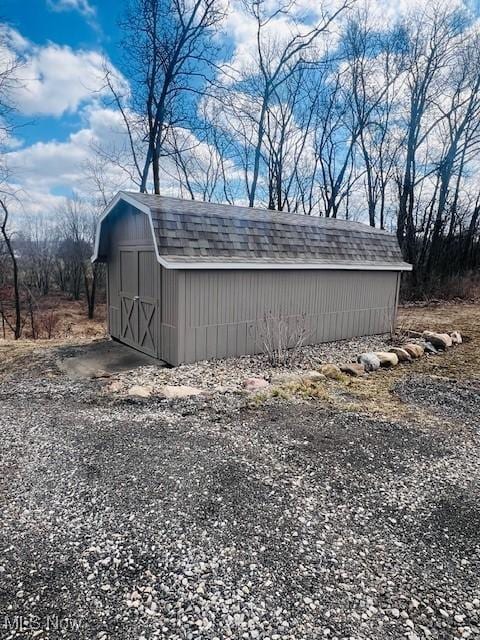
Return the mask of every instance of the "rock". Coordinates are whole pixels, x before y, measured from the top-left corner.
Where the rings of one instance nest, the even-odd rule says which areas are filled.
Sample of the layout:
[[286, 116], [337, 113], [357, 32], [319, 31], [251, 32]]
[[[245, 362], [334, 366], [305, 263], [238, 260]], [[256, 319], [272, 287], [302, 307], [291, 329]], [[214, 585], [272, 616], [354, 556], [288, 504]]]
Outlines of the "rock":
[[402, 346], [402, 348], [408, 353], [409, 353], [412, 358], [420, 358], [424, 353], [424, 347], [418, 344], [412, 343], [408, 343]]
[[453, 341], [451, 337], [448, 333], [441, 333], [443, 334], [439, 334], [446, 342], [448, 344], [446, 345], [451, 347], [453, 345]]
[[128, 396], [136, 397], [147, 398], [151, 396], [153, 390], [151, 386], [133, 385], [135, 386], [130, 387], [128, 391]]
[[296, 373], [287, 372], [281, 373], [273, 375], [270, 380], [270, 383], [275, 386], [279, 386], [289, 384], [302, 384], [303, 380], [301, 375]]
[[432, 355], [434, 355], [438, 354], [438, 350], [435, 348], [431, 342], [425, 342], [424, 345], [424, 349], [425, 353]]
[[110, 378], [111, 376], [112, 375], [108, 372], [104, 370], [96, 370], [91, 377], [93, 379], [106, 378]]
[[348, 375], [354, 376], [356, 377], [361, 376], [365, 374], [365, 366], [360, 363], [350, 363], [346, 364], [340, 365], [340, 370]]
[[304, 382], [313, 383], [322, 382], [320, 381], [326, 380], [326, 376], [324, 374], [314, 370], [311, 370], [301, 377]]
[[256, 392], [270, 385], [264, 378], [256, 377], [252, 377], [244, 380], [243, 382], [243, 386], [246, 391], [251, 393]]
[[380, 367], [380, 360], [376, 354], [372, 352], [366, 352], [368, 353], [363, 353], [358, 356], [358, 363], [363, 364], [366, 372], [377, 371]]
[[398, 356], [394, 353], [386, 352], [375, 352], [380, 361], [381, 367], [392, 367], [398, 365], [399, 360]]
[[392, 347], [389, 351], [390, 353], [394, 353], [398, 357], [398, 361], [401, 362], [409, 362], [412, 360], [412, 356], [403, 348], [399, 347]]
[[441, 333], [443, 334], [428, 331], [424, 331], [422, 336], [425, 340], [430, 342], [438, 349], [444, 350], [452, 346], [453, 342], [451, 337], [445, 333]]
[[340, 368], [336, 365], [332, 363], [328, 363], [321, 366], [319, 371], [328, 378], [332, 379], [337, 380], [341, 378], [341, 372]]
[[165, 385], [159, 388], [159, 394], [165, 398], [169, 399], [180, 398], [184, 398], [192, 396], [196, 396], [200, 395], [204, 393], [204, 391], [198, 388], [189, 386], [181, 385]]
[[417, 331], [413, 330], [407, 330], [405, 334], [412, 338], [421, 338], [422, 336], [422, 332]]
[[123, 385], [121, 381], [115, 380], [110, 383], [107, 387], [108, 392], [116, 393], [120, 392], [123, 388]]
[[453, 344], [461, 344], [463, 341], [461, 333], [458, 331], [453, 331], [450, 335], [451, 339]]

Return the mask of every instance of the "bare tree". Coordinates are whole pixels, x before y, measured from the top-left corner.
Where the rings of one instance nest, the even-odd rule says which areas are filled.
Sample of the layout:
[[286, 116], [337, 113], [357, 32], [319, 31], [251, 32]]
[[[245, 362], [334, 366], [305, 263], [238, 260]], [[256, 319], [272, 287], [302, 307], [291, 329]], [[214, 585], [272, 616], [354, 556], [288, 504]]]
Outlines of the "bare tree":
[[14, 319], [12, 324], [8, 319], [6, 315], [2, 312], [2, 319], [6, 321], [13, 333], [15, 340], [19, 339], [21, 335], [22, 321], [21, 316], [20, 290], [18, 261], [13, 247], [11, 234], [8, 227], [9, 219], [9, 205], [6, 196], [0, 197], [0, 207], [2, 214], [0, 221], [0, 232], [6, 247], [8, 256], [11, 263], [13, 283], [14, 303]]
[[128, 6], [120, 26], [123, 34], [124, 72], [132, 87], [131, 98], [122, 94], [117, 81], [110, 72], [106, 72], [106, 81], [125, 124], [133, 165], [134, 179], [138, 181], [140, 192], [146, 192], [151, 171], [154, 193], [160, 193], [160, 158], [164, 155], [167, 135], [175, 127], [181, 126], [191, 108], [189, 96], [200, 94], [203, 86], [210, 78], [210, 72], [214, 64], [214, 47], [212, 34], [224, 17], [223, 3], [217, 0], [132, 0]]
[[[352, 4], [354, 0], [343, 0], [330, 12], [325, 11], [321, 19], [313, 26], [307, 27], [296, 18], [297, 8], [295, 0], [282, 0], [273, 11], [265, 0], [244, 0], [245, 11], [255, 23], [256, 37], [256, 48], [252, 68], [246, 68], [240, 71], [232, 68], [231, 73], [237, 79], [238, 91], [246, 95], [239, 105], [235, 95], [230, 96], [229, 105], [235, 116], [244, 123], [238, 125], [243, 131], [245, 144], [252, 147], [245, 154], [246, 160], [245, 177], [249, 206], [253, 207], [256, 201], [269, 114], [274, 104], [278, 104], [278, 96], [284, 86], [292, 76], [313, 65], [318, 65], [322, 56], [316, 46], [321, 36], [328, 34], [330, 28], [340, 15]], [[290, 34], [287, 38], [272, 37], [272, 26], [276, 20], [288, 14], [290, 25]]]
[[428, 234], [429, 224], [424, 235], [429, 238], [429, 251], [425, 269], [428, 273], [439, 256], [441, 235], [446, 231], [452, 238], [458, 219], [458, 207], [462, 179], [468, 162], [480, 152], [480, 68], [479, 41], [478, 37], [459, 48], [460, 52], [456, 59], [456, 64], [451, 77], [452, 92], [448, 103], [443, 96], [437, 104], [437, 108], [444, 116], [440, 124], [439, 135], [443, 142], [443, 152], [437, 166], [438, 185], [436, 201], [436, 209], [430, 237]]
[[[13, 90], [19, 86], [19, 71], [23, 63], [21, 59], [11, 52], [6, 42], [6, 28], [3, 24], [0, 28], [0, 186], [0, 234], [6, 248], [6, 252], [11, 265], [14, 297], [14, 319], [10, 326], [16, 339], [20, 338], [22, 325], [18, 260], [12, 242], [12, 232], [9, 226], [10, 218], [10, 202], [12, 194], [9, 185], [10, 172], [7, 165], [5, 150], [14, 127], [11, 116], [15, 110], [15, 104], [12, 96]], [[5, 322], [5, 317], [2, 310], [2, 317]]]
[[91, 257], [96, 224], [96, 217], [86, 204], [77, 197], [68, 200], [65, 207], [58, 211], [58, 215], [62, 236], [60, 247], [60, 257], [63, 261], [63, 268], [66, 268], [68, 273], [67, 277], [70, 282], [71, 292], [75, 299], [79, 299], [82, 285], [86, 296], [88, 317], [91, 320], [94, 316], [97, 288], [99, 273], [99, 268], [96, 263], [92, 265], [90, 258]]
[[416, 189], [419, 183], [425, 176], [425, 170], [419, 175], [420, 152], [429, 135], [445, 115], [435, 111], [435, 104], [445, 90], [445, 85], [453, 65], [464, 18], [461, 12], [441, 9], [435, 5], [405, 25], [406, 64], [407, 68], [405, 85], [408, 91], [405, 97], [404, 139], [401, 144], [405, 149], [402, 161], [402, 166], [397, 177], [399, 205], [398, 203], [397, 236], [407, 260], [416, 264], [417, 258], [415, 247], [417, 226], [415, 217], [416, 203]]
[[369, 224], [374, 227], [379, 223], [380, 228], [385, 228], [385, 200], [388, 182], [392, 179], [394, 163], [399, 145], [394, 143], [389, 133], [394, 105], [395, 94], [399, 89], [399, 79], [403, 71], [402, 62], [402, 40], [396, 28], [387, 32], [380, 32], [372, 27], [367, 10], [357, 11], [347, 26], [344, 40], [345, 72], [342, 80], [344, 97], [347, 107], [347, 126], [350, 132], [350, 142], [357, 145], [360, 152], [359, 159], [362, 165]]

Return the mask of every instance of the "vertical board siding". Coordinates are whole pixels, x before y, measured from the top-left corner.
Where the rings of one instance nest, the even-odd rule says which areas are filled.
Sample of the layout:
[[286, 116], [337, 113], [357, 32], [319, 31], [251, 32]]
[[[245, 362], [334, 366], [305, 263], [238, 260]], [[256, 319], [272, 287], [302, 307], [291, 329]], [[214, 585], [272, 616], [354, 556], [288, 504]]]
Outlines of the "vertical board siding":
[[152, 253], [154, 248], [148, 217], [125, 205], [108, 220], [108, 231], [102, 236], [108, 239], [108, 311], [109, 331], [113, 337], [121, 339], [121, 318], [120, 295], [123, 286], [132, 289], [127, 253], [122, 269], [119, 252], [130, 250], [137, 258], [141, 276], [137, 294], [153, 301], [157, 308], [155, 328], [155, 350], [157, 357], [173, 364], [211, 358], [217, 358], [254, 353], [261, 350], [261, 327], [266, 314], [285, 318], [293, 332], [298, 323], [304, 323], [307, 331], [306, 343], [310, 344], [390, 331], [395, 316], [399, 276], [396, 272], [314, 270], [167, 270], [160, 266]]
[[160, 304], [160, 327], [161, 337], [160, 341], [161, 347], [159, 351], [159, 357], [169, 363], [178, 364], [178, 303], [177, 272], [165, 269], [157, 263], [157, 268], [161, 276], [160, 281], [161, 281], [160, 290], [158, 293]]
[[261, 350], [261, 329], [263, 318], [267, 315], [286, 318], [292, 332], [299, 322], [307, 327], [306, 343], [310, 344], [390, 331], [395, 312], [397, 273], [368, 271], [246, 270], [198, 270], [182, 272], [186, 278], [182, 295], [184, 320], [181, 361], [190, 362], [202, 359], [255, 353]]
[[[156, 357], [174, 364], [178, 363], [178, 305], [177, 272], [163, 269], [156, 259], [149, 221], [146, 215], [134, 211], [132, 207], [126, 206], [108, 220], [108, 231], [104, 236], [108, 237], [107, 265], [108, 275], [109, 308], [108, 312], [109, 332], [112, 337], [121, 339], [120, 293], [125, 285], [129, 292], [142, 298], [150, 299], [156, 307], [155, 320], [153, 330]], [[129, 250], [133, 260], [138, 260], [138, 268], [141, 275], [137, 284], [133, 282], [132, 277], [135, 270], [128, 263]], [[123, 266], [119, 259], [122, 254]]]

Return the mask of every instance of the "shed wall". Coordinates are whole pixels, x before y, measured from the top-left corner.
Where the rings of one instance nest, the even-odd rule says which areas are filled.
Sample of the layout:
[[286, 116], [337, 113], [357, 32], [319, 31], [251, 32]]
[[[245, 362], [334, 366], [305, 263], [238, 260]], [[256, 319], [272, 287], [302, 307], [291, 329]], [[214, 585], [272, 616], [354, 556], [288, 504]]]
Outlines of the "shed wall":
[[[178, 363], [177, 339], [178, 329], [178, 305], [177, 272], [164, 269], [156, 259], [149, 221], [145, 214], [136, 212], [129, 206], [125, 206], [109, 218], [105, 232], [109, 239], [107, 263], [108, 275], [108, 320], [109, 332], [112, 337], [127, 342], [121, 335], [121, 302], [120, 298], [121, 282], [121, 273], [120, 252], [128, 249], [139, 253], [138, 262], [140, 271], [143, 276], [140, 280], [138, 294], [154, 299], [157, 309], [153, 331], [155, 346], [155, 356], [170, 363]], [[148, 251], [153, 254], [153, 259], [146, 259]]]
[[399, 274], [396, 272], [321, 270], [188, 270], [179, 282], [179, 303], [182, 319], [179, 335], [179, 362], [190, 362], [203, 359], [257, 353], [262, 350], [262, 339], [265, 332], [265, 315], [286, 318], [294, 333], [294, 326], [305, 326], [307, 334], [306, 343], [311, 344], [365, 335], [389, 332], [395, 317]]
[[110, 334], [121, 341], [121, 275], [120, 252], [128, 249], [139, 253], [138, 264], [143, 265], [145, 282], [139, 285], [139, 293], [154, 299], [157, 306], [154, 331], [155, 355], [173, 365], [205, 359], [257, 353], [261, 351], [266, 315], [287, 319], [293, 334], [296, 326], [304, 326], [307, 333], [306, 343], [311, 344], [390, 331], [395, 316], [400, 274], [396, 272], [329, 270], [170, 270], [163, 268], [152, 255], [145, 257], [144, 252], [155, 252], [148, 217], [123, 204], [109, 216], [104, 233], [108, 240], [107, 258], [108, 270], [108, 320]]

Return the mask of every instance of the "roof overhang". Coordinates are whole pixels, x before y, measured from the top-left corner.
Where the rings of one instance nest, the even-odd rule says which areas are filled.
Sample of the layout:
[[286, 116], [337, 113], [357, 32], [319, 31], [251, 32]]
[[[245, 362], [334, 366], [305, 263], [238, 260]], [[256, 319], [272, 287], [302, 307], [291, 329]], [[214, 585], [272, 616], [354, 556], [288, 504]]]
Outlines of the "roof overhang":
[[150, 208], [124, 192], [119, 192], [108, 205], [98, 222], [96, 231], [94, 252], [91, 258], [92, 262], [99, 261], [100, 242], [103, 224], [110, 213], [121, 202], [125, 202], [144, 214], [148, 217], [157, 260], [165, 269], [180, 270], [228, 270], [240, 269], [263, 270], [267, 269], [274, 270], [339, 270], [362, 271], [411, 271], [413, 266], [405, 262], [393, 263], [363, 262], [319, 262], [282, 262], [253, 260], [232, 259], [224, 260], [208, 260], [208, 258], [196, 261], [189, 261], [185, 258], [168, 259], [168, 256], [163, 256], [159, 254]]

